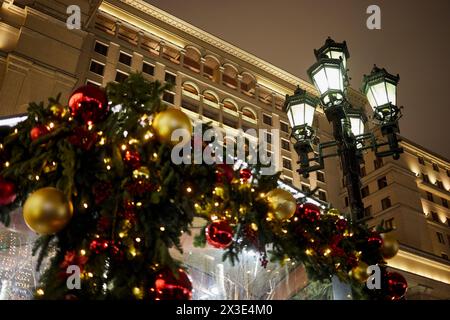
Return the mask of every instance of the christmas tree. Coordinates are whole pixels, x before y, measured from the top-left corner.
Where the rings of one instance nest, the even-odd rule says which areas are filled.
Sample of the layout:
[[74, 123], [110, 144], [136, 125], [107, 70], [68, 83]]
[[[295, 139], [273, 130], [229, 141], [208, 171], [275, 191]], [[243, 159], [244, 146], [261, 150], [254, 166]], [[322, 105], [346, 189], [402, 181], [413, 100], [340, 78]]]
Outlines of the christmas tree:
[[[385, 271], [385, 259], [395, 255], [399, 244], [387, 233], [381, 233], [347, 221], [336, 209], [324, 210], [302, 199], [296, 199], [288, 192], [278, 187], [278, 175], [261, 175], [261, 164], [247, 166], [245, 159], [233, 166], [216, 156], [214, 164], [174, 164], [171, 157], [174, 145], [180, 141], [172, 141], [172, 134], [180, 128], [189, 143], [190, 157], [195, 157], [195, 146], [214, 155], [208, 142], [194, 136], [191, 121], [181, 110], [167, 107], [160, 98], [169, 87], [158, 82], [150, 82], [139, 74], [133, 74], [121, 83], [109, 83], [105, 90], [91, 86], [81, 87], [72, 94], [67, 107], [57, 98], [50, 98], [48, 104], [30, 103], [27, 119], [12, 128], [2, 128], [0, 138], [0, 220], [8, 226], [10, 211], [22, 206], [25, 223], [40, 236], [33, 249], [41, 262], [50, 251], [55, 252], [36, 289], [35, 298], [43, 299], [190, 299], [192, 291], [192, 285], [181, 261], [175, 261], [169, 253], [170, 248], [181, 250], [180, 235], [189, 232], [194, 216], [205, 219], [204, 231], [194, 240], [197, 246], [209, 245], [224, 251], [223, 259], [237, 260], [243, 249], [252, 249], [259, 253], [262, 267], [266, 265], [269, 258], [282, 264], [289, 260], [304, 265], [312, 281], [328, 281], [333, 274], [351, 285], [360, 298], [375, 297], [398, 299], [404, 296], [407, 284], [398, 274]], [[368, 265], [382, 266], [385, 290], [371, 291], [364, 289]], [[79, 285], [70, 277], [79, 270]]]

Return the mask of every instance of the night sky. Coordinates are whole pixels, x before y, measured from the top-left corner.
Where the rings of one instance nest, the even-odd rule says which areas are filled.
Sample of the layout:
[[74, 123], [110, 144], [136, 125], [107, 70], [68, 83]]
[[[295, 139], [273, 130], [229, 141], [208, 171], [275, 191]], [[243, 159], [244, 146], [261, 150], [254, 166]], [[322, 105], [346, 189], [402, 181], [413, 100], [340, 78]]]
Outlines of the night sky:
[[[328, 35], [338, 41], [346, 40], [350, 51], [349, 67], [352, 87], [360, 89], [363, 73], [369, 73], [374, 63], [394, 74], [400, 73], [400, 81], [398, 89], [398, 104], [403, 107], [403, 117], [400, 122], [401, 134], [423, 146], [450, 159], [449, 125], [450, 111], [450, 0], [413, 1], [409, 0], [382, 1], [350, 0], [273, 0], [146, 0], [154, 5], [301, 78], [307, 79], [306, 70], [314, 61], [313, 49], [320, 47]], [[381, 7], [381, 30], [369, 30], [366, 26], [366, 8], [373, 3]]]

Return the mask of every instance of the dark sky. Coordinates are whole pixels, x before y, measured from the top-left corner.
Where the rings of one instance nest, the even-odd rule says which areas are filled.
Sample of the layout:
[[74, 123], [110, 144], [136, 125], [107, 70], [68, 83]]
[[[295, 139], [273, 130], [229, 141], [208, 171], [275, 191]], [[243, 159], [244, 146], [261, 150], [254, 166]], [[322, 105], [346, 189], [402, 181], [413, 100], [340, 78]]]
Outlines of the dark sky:
[[[314, 61], [313, 49], [320, 47], [328, 35], [338, 41], [346, 40], [350, 51], [349, 67], [352, 87], [359, 89], [363, 73], [369, 73], [374, 63], [401, 77], [398, 92], [398, 104], [404, 106], [400, 127], [402, 135], [450, 159], [450, 25], [450, 0], [433, 0], [423, 1], [401, 0], [370, 1], [364, 0], [279, 0], [146, 0], [154, 5], [297, 76], [307, 80], [306, 70]], [[370, 30], [366, 28], [366, 8], [373, 3], [381, 7], [381, 30]]]

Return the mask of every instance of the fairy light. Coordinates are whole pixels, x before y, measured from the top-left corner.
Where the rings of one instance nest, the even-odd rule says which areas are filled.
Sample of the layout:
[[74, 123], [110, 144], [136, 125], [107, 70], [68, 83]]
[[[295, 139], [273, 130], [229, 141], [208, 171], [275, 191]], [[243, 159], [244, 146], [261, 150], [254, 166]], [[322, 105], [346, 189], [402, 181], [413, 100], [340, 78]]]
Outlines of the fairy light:
[[157, 152], [153, 153], [153, 158], [156, 159], [158, 158], [158, 154], [156, 153]]
[[56, 126], [55, 125], [52, 121], [50, 124], [49, 122], [49, 128], [52, 129]]
[[125, 151], [127, 148], [127, 147], [124, 143], [121, 147], [121, 150]]
[[136, 205], [137, 207], [141, 207], [143, 205], [142, 202], [137, 202]]
[[40, 176], [38, 175], [35, 176], [36, 181], [39, 181], [40, 180]]
[[165, 227], [163, 226], [161, 226], [160, 229], [161, 232], [164, 232], [165, 231]]
[[86, 255], [86, 251], [83, 249], [81, 249], [80, 252], [81, 255], [84, 256]]
[[83, 206], [86, 210], [88, 208], [88, 204], [87, 203], [83, 203]]
[[44, 290], [42, 289], [38, 289], [36, 292], [37, 295], [42, 296], [44, 295]]
[[120, 238], [124, 238], [125, 237], [125, 233], [123, 232], [121, 232], [118, 234]]
[[147, 140], [148, 140], [153, 137], [153, 133], [152, 133], [149, 131], [147, 131], [144, 136], [144, 139]]
[[289, 232], [285, 229], [282, 229], [282, 231], [285, 235], [286, 234]]
[[218, 207], [219, 205], [218, 201], [217, 203], [216, 201], [214, 204], [215, 207]]
[[265, 193], [260, 193], [260, 195], [258, 195], [262, 198], [265, 197]]
[[190, 193], [192, 192], [192, 188], [191, 187], [187, 187], [186, 190], [189, 194]]
[[139, 142], [139, 140], [133, 138], [129, 140], [128, 143], [129, 145], [138, 144]]
[[216, 215], [212, 215], [211, 218], [212, 221], [218, 220], [218, 216]]
[[92, 278], [93, 277], [93, 273], [91, 272], [90, 272], [86, 275], [88, 275], [88, 277]]
[[10, 162], [8, 161], [6, 161], [4, 165], [7, 169], [10, 165]]
[[107, 165], [106, 168], [107, 170], [111, 170], [111, 166], [109, 165]]
[[134, 240], [138, 243], [142, 242], [141, 241], [141, 238], [138, 237]]
[[102, 137], [99, 142], [100, 145], [105, 145], [106, 141], [106, 138], [104, 137]]
[[328, 256], [331, 252], [331, 250], [332, 249], [329, 248], [325, 249], [325, 250], [323, 254], [324, 256]]
[[313, 255], [313, 250], [309, 248], [305, 250], [306, 255], [311, 256]]

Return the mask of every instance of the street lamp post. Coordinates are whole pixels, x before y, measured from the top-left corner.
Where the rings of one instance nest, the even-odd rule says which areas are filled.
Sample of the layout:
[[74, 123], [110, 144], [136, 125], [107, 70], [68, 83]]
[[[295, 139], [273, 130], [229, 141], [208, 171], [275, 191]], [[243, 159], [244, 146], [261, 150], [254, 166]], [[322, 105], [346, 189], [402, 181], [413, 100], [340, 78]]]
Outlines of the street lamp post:
[[[294, 147], [299, 157], [299, 162], [300, 167], [297, 171], [306, 178], [310, 172], [324, 169], [324, 159], [335, 156], [340, 158], [351, 211], [351, 219], [355, 221], [363, 217], [364, 206], [362, 201], [360, 165], [362, 158], [362, 150], [372, 149], [378, 157], [392, 156], [396, 160], [403, 151], [399, 146], [397, 134], [399, 132], [398, 121], [401, 115], [400, 110], [396, 105], [396, 88], [399, 78], [388, 73], [385, 69], [381, 69], [375, 66], [370, 75], [364, 75], [363, 89], [373, 110], [373, 119], [381, 128], [382, 137], [387, 138], [387, 142], [378, 142], [373, 132], [363, 132], [367, 118], [362, 107], [358, 108], [351, 105], [347, 98], [347, 89], [349, 84], [346, 67], [349, 53], [345, 42], [337, 43], [328, 37], [324, 46], [314, 51], [317, 61], [308, 70], [309, 76], [320, 94], [320, 99], [308, 92], [298, 87], [292, 96], [287, 95], [284, 109], [287, 114], [292, 130], [292, 136], [296, 141]], [[319, 102], [328, 120], [332, 124], [334, 140], [318, 144], [318, 149], [314, 151], [313, 142], [316, 132], [313, 126], [313, 119], [315, 110]], [[325, 150], [334, 146], [338, 152], [330, 154], [325, 154]]]

